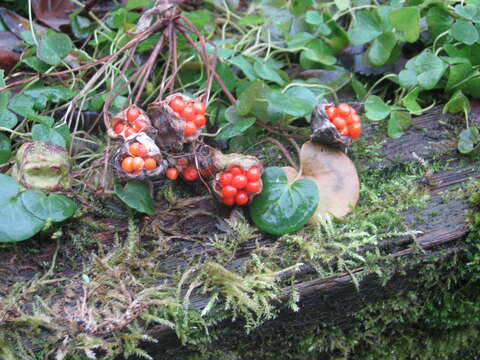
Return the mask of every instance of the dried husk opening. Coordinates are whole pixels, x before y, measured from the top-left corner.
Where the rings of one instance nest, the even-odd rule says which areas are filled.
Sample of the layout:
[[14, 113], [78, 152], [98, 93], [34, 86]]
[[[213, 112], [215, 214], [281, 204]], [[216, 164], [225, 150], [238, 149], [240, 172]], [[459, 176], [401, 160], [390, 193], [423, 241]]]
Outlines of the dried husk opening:
[[[152, 124], [150, 119], [144, 111], [139, 107], [133, 104], [132, 104], [112, 117], [111, 122], [106, 122], [107, 126], [107, 133], [111, 138], [116, 139], [126, 139], [125, 130], [129, 125], [127, 118], [127, 112], [133, 109], [140, 112], [140, 114], [136, 120], [137, 121], [142, 121], [147, 125], [141, 130], [137, 133], [144, 132], [152, 132]], [[121, 133], [117, 134], [114, 129], [120, 123], [124, 124], [125, 129]]]
[[326, 107], [330, 106], [334, 106], [334, 104], [323, 102], [316, 106], [312, 114], [311, 121], [311, 129], [312, 131], [311, 140], [315, 143], [332, 147], [346, 153], [351, 145], [351, 139], [347, 136], [342, 136], [333, 123], [329, 119], [326, 113]]

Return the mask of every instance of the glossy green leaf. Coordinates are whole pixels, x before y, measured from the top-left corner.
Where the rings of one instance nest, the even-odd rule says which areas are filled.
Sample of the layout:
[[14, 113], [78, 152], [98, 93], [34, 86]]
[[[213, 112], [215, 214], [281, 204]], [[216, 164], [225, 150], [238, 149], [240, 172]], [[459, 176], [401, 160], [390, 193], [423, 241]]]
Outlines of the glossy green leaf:
[[385, 32], [376, 38], [372, 44], [368, 52], [368, 58], [372, 65], [377, 66], [381, 66], [385, 64], [389, 59], [394, 48], [396, 44], [396, 38], [394, 32]]
[[50, 67], [50, 65], [49, 65], [35, 56], [31, 56], [22, 60], [22, 62], [34, 70], [40, 73], [43, 73], [47, 71]]
[[405, 69], [400, 72], [399, 77], [401, 86], [406, 87], [411, 87], [418, 84], [424, 89], [428, 90], [435, 87], [445, 71], [446, 65], [444, 61], [436, 55], [429, 49], [428, 49], [408, 61], [405, 66]]
[[451, 27], [449, 33], [454, 39], [467, 45], [471, 45], [475, 43], [479, 40], [479, 34], [477, 28], [471, 23], [467, 21], [459, 20]]
[[312, 34], [307, 32], [299, 32], [288, 38], [287, 45], [287, 47], [291, 50], [297, 50], [297, 51], [304, 48], [308, 43], [312, 41], [316, 37]]
[[467, 154], [473, 151], [475, 147], [480, 141], [480, 134], [477, 128], [473, 127], [470, 128], [462, 130], [459, 136], [459, 139], [457, 147], [460, 153]]
[[65, 57], [69, 54], [73, 47], [72, 41], [70, 39], [67, 34], [59, 33], [52, 33], [47, 35], [41, 40], [37, 50], [37, 55], [39, 59], [50, 65], [56, 65], [60, 64]]
[[422, 110], [421, 106], [418, 104], [417, 100], [420, 92], [420, 88], [415, 88], [414, 90], [409, 93], [402, 99], [402, 103], [405, 108], [412, 113], [417, 114], [421, 114]]
[[313, 62], [320, 63], [326, 65], [332, 65], [336, 63], [336, 58], [333, 51], [326, 43], [319, 39], [315, 39], [307, 45], [305, 50], [301, 53], [301, 57]]
[[455, 13], [464, 18], [470, 20], [474, 19], [478, 12], [477, 7], [473, 4], [469, 4], [465, 5], [457, 4], [454, 9], [455, 9]]
[[54, 129], [42, 124], [35, 124], [32, 129], [32, 139], [35, 141], [40, 141], [51, 142], [63, 147], [68, 146], [63, 136]]
[[266, 95], [270, 90], [268, 86], [261, 81], [255, 81], [250, 84], [240, 95], [237, 102], [236, 107], [237, 111], [239, 115], [244, 116], [248, 114], [252, 114], [260, 118], [265, 121], [268, 115], [267, 113], [268, 103], [266, 99]]
[[268, 93], [267, 98], [269, 103], [269, 107], [275, 110], [288, 115], [296, 117], [302, 117], [311, 114], [313, 110], [315, 105], [313, 105], [309, 102], [300, 97], [293, 96], [290, 94], [282, 93], [278, 90], [275, 90]]
[[451, 113], [466, 112], [470, 112], [470, 103], [467, 97], [459, 90], [453, 94], [449, 100], [445, 105], [443, 108], [443, 112], [446, 113]]
[[365, 105], [366, 115], [370, 120], [374, 121], [378, 121], [383, 119], [387, 117], [390, 113], [390, 107], [384, 103], [382, 99], [374, 95], [370, 95], [366, 100]]
[[453, 24], [454, 20], [452, 16], [450, 16], [449, 12], [442, 8], [434, 6], [428, 10], [426, 15], [426, 19], [428, 26], [428, 31], [433, 39], [434, 39], [444, 32], [450, 29], [451, 25]]
[[62, 195], [56, 194], [51, 194], [47, 196], [41, 191], [37, 190], [28, 190], [21, 193], [21, 199], [24, 207], [34, 215], [42, 220], [56, 222], [60, 222], [72, 216], [76, 210], [76, 206], [74, 202]]
[[462, 81], [472, 74], [473, 69], [471, 64], [467, 61], [466, 63], [460, 63], [449, 66], [448, 78], [447, 83], [445, 89], [450, 90], [454, 88]]
[[288, 183], [287, 177], [284, 171], [277, 167], [269, 167], [264, 172], [262, 177], [263, 185], [263, 190], [253, 201], [250, 205], [250, 215], [257, 226], [262, 230], [268, 233], [276, 235], [280, 235], [296, 231], [306, 224], [316, 210], [319, 200], [319, 192], [316, 184], [312, 181], [308, 179], [300, 179], [292, 183]]
[[198, 29], [204, 32], [204, 31], [214, 23], [214, 19], [211, 12], [210, 11], [205, 9], [201, 9], [201, 10], [190, 11], [182, 13], [198, 28]]
[[361, 10], [355, 13], [356, 17], [352, 27], [348, 32], [349, 39], [352, 45], [360, 45], [368, 42], [374, 39], [378, 36], [383, 32], [381, 21], [375, 13], [368, 10]]
[[2, 127], [10, 129], [14, 128], [18, 121], [17, 116], [10, 111], [6, 109], [0, 109], [0, 127]]
[[33, 108], [35, 104], [32, 98], [22, 93], [19, 93], [12, 97], [8, 105], [9, 109], [22, 116], [27, 117], [27, 116], [35, 114], [35, 112]]
[[4, 164], [8, 162], [11, 156], [11, 141], [9, 137], [2, 133], [0, 133], [0, 164]]
[[254, 63], [253, 67], [255, 72], [260, 78], [277, 83], [279, 85], [283, 85], [285, 82], [280, 76], [274, 67], [269, 63], [263, 60], [258, 60]]
[[9, 176], [0, 173], [0, 187], [2, 190], [0, 193], [0, 242], [15, 242], [25, 240], [31, 237], [41, 230], [44, 225], [44, 221], [35, 216], [25, 209], [21, 201], [19, 194], [20, 189], [16, 181]]
[[23, 94], [31, 98], [33, 102], [36, 109], [44, 109], [49, 101], [53, 103], [57, 104], [61, 101], [70, 100], [78, 92], [59, 86], [39, 86], [27, 89]]
[[293, 15], [298, 16], [302, 15], [309, 7], [313, 5], [313, 0], [292, 0], [291, 5], [291, 11]]
[[154, 205], [149, 186], [143, 182], [134, 181], [127, 184], [125, 189], [119, 185], [115, 185], [115, 192], [120, 199], [126, 204], [130, 207], [140, 212], [146, 213], [146, 214], [151, 216], [155, 215], [155, 210]]
[[411, 124], [411, 116], [409, 112], [403, 111], [393, 111], [388, 121], [387, 130], [388, 136], [395, 139], [400, 137], [403, 133]]
[[245, 75], [248, 79], [252, 81], [258, 78], [254, 71], [253, 66], [244, 56], [240, 55], [239, 55], [228, 60], [229, 63], [238, 67]]
[[414, 42], [418, 40], [420, 33], [420, 9], [417, 7], [404, 7], [392, 11], [389, 15], [389, 19], [391, 23], [394, 27], [402, 32], [403, 36], [407, 42]]
[[352, 77], [351, 84], [354, 91], [358, 100], [363, 100], [367, 93], [367, 89], [365, 87], [362, 82], [361, 82], [353, 75]]
[[240, 18], [238, 22], [239, 25], [255, 25], [262, 24], [266, 22], [266, 19], [258, 16], [249, 15], [251, 16], [245, 16]]
[[223, 128], [219, 135], [215, 138], [218, 140], [225, 140], [242, 134], [254, 124], [255, 124], [256, 119], [254, 118], [247, 118], [237, 122], [229, 124]]

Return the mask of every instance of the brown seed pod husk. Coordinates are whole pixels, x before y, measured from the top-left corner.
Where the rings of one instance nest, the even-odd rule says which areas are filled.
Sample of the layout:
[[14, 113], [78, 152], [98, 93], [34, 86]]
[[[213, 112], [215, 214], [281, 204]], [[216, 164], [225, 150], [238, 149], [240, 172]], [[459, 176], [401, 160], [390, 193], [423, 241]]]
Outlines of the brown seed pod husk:
[[[302, 169], [302, 178], [307, 178], [315, 182], [318, 188], [320, 196], [320, 200], [317, 209], [309, 222], [314, 222], [324, 218], [329, 214], [339, 218], [347, 215], [356, 204], [359, 198], [359, 178], [354, 164], [348, 156], [342, 151], [324, 145], [318, 144], [308, 141], [301, 147], [300, 158]], [[293, 181], [297, 177], [298, 173], [294, 168], [289, 167], [285, 167], [284, 170], [289, 181]]]
[[[140, 108], [133, 104], [116, 114], [112, 119], [111, 123], [107, 124], [107, 133], [111, 138], [116, 139], [124, 139], [128, 138], [125, 133], [128, 127], [132, 127], [135, 125], [129, 123], [127, 119], [127, 112], [132, 109], [140, 111], [140, 114], [136, 121], [143, 122], [145, 123], [145, 127], [136, 133], [145, 132], [152, 132], [153, 130], [151, 122], [149, 118], [145, 112]], [[123, 124], [124, 128], [121, 133], [117, 134], [114, 129], [119, 123]]]
[[334, 104], [323, 102], [316, 106], [312, 114], [311, 121], [311, 129], [312, 131], [311, 140], [315, 143], [326, 145], [334, 148], [346, 153], [351, 144], [351, 139], [347, 136], [342, 136], [333, 123], [329, 119], [326, 113], [326, 107], [331, 106], [335, 106]]
[[194, 142], [199, 136], [201, 132], [201, 128], [197, 129], [195, 135], [191, 136], [184, 136], [184, 128], [186, 121], [181, 118], [169, 105], [172, 100], [178, 97], [182, 98], [186, 102], [190, 102], [197, 101], [186, 96], [180, 93], [176, 93], [165, 98], [164, 100], [151, 103], [147, 110], [148, 115], [157, 131], [155, 138], [157, 145], [162, 149], [167, 149], [178, 150], [182, 148], [183, 144]]
[[[110, 160], [110, 164], [114, 170], [116, 177], [134, 180], [143, 180], [148, 177], [164, 174], [166, 169], [168, 166], [168, 162], [163, 158], [159, 149], [153, 140], [146, 133], [139, 133], [130, 137], [115, 151]], [[148, 150], [148, 154], [146, 158], [152, 158], [156, 161], [157, 167], [152, 170], [147, 170], [143, 169], [135, 173], [127, 173], [122, 168], [122, 161], [127, 157], [132, 155], [129, 152], [130, 146], [136, 142], [140, 143]]]

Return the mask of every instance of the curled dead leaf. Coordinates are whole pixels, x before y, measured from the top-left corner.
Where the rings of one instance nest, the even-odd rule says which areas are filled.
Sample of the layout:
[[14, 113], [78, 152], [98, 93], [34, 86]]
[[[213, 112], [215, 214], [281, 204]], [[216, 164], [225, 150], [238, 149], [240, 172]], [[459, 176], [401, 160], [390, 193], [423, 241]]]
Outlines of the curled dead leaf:
[[[356, 204], [359, 197], [359, 181], [357, 172], [354, 164], [349, 157], [339, 150], [333, 149], [327, 146], [318, 144], [308, 141], [301, 148], [300, 156], [302, 167], [302, 177], [307, 178], [313, 181], [317, 184], [320, 195], [320, 200], [316, 211], [310, 222], [312, 222], [319, 218], [324, 218], [326, 214], [330, 214], [338, 218], [347, 215]], [[289, 181], [293, 181], [297, 177], [298, 173], [294, 168], [288, 167], [283, 167]]]
[[5, 70], [6, 74], [7, 73], [17, 64], [20, 59], [20, 55], [12, 51], [4, 50], [0, 50], [0, 69]]
[[60, 32], [60, 26], [70, 24], [70, 20], [69, 13], [76, 7], [72, 1], [66, 0], [32, 0], [32, 6], [33, 10], [38, 20], [52, 28]]

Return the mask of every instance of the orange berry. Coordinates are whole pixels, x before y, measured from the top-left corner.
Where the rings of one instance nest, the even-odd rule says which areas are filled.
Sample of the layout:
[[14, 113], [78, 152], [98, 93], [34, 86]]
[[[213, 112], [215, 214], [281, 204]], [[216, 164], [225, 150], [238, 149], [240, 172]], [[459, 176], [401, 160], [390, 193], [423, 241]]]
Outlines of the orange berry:
[[185, 169], [182, 174], [183, 174], [184, 179], [191, 182], [196, 180], [198, 176], [198, 173], [196, 168], [192, 167], [189, 167]]
[[230, 173], [235, 176], [238, 175], [239, 175], [243, 174], [243, 170], [240, 166], [236, 165], [234, 166], [232, 166], [229, 170]]
[[230, 206], [234, 204], [235, 203], [235, 199], [234, 197], [230, 197], [226, 198], [224, 197], [222, 200], [224, 204]]
[[336, 117], [331, 121], [339, 131], [345, 127], [346, 126], [346, 122], [344, 118], [338, 117]]
[[141, 132], [144, 128], [148, 126], [148, 123], [142, 120], [136, 120], [133, 125], [133, 129], [134, 128], [136, 132]]
[[127, 112], [127, 118], [128, 122], [133, 123], [134, 123], [141, 114], [141, 112], [139, 109], [135, 108], [130, 108]]
[[191, 104], [187, 104], [186, 106], [180, 114], [180, 117], [186, 121], [188, 122], [193, 121], [196, 115], [195, 110], [194, 110], [192, 105]]
[[350, 125], [349, 124], [348, 129], [349, 133], [351, 138], [354, 139], [358, 138], [360, 136], [361, 132], [361, 123], [354, 123]]
[[248, 194], [244, 191], [239, 191], [237, 195], [235, 196], [235, 200], [236, 204], [241, 206], [246, 204], [249, 202], [249, 198]]
[[234, 176], [230, 173], [229, 172], [225, 172], [221, 174], [219, 180], [221, 185], [224, 186], [230, 185], [232, 180]]
[[138, 156], [143, 158], [147, 156], [148, 154], [148, 150], [143, 144], [136, 142], [129, 146], [129, 154], [133, 156]]
[[129, 173], [133, 172], [133, 157], [129, 157], [131, 156], [124, 158], [121, 164], [122, 169], [126, 172]]
[[236, 196], [238, 191], [237, 188], [234, 187], [230, 185], [229, 185], [222, 187], [222, 191], [221, 193], [223, 198], [232, 198]]
[[205, 104], [201, 102], [196, 101], [194, 102], [193, 102], [192, 106], [196, 114], [203, 115], [206, 113], [206, 106]]
[[156, 163], [155, 159], [151, 158], [146, 158], [144, 161], [144, 169], [147, 170], [153, 170], [157, 167], [157, 163]]
[[186, 105], [185, 102], [182, 97], [178, 96], [169, 103], [169, 105], [172, 109], [174, 111], [177, 113], [179, 113], [183, 111]]
[[185, 122], [184, 129], [184, 136], [192, 136], [196, 134], [197, 128], [197, 127], [194, 122]]
[[341, 136], [349, 136], [349, 129], [346, 125], [344, 128], [337, 130], [339, 131]]
[[339, 116], [345, 118], [350, 115], [352, 109], [350, 105], [343, 103], [341, 104], [339, 104], [338, 107]]
[[179, 170], [173, 167], [172, 168], [168, 168], [166, 171], [166, 177], [171, 180], [175, 180], [177, 179], [179, 175]]
[[193, 121], [193, 122], [197, 127], [198, 128], [205, 126], [206, 122], [206, 119], [204, 115], [196, 115]]
[[260, 182], [256, 181], [251, 181], [253, 182], [249, 182], [246, 187], [246, 191], [254, 194], [258, 193], [261, 189], [261, 187]]
[[188, 165], [188, 163], [187, 159], [181, 158], [176, 161], [177, 165], [183, 167]]
[[124, 124], [120, 122], [121, 123], [116, 124], [114, 128], [114, 132], [117, 134], [123, 133], [122, 132], [124, 129]]
[[349, 125], [353, 123], [361, 123], [361, 118], [358, 114], [354, 113], [356, 114], [351, 114], [346, 120], [347, 124]]
[[141, 171], [144, 167], [144, 161], [140, 156], [139, 158], [138, 156], [133, 158], [132, 165], [133, 172], [137, 172]]
[[337, 108], [333, 106], [329, 106], [327, 107], [326, 107], [325, 111], [327, 115], [330, 119], [331, 120], [338, 116], [339, 116], [339, 112]]
[[256, 181], [260, 179], [261, 177], [261, 173], [260, 169], [256, 166], [252, 166], [247, 172], [246, 175], [249, 182]]
[[127, 127], [124, 133], [124, 136], [127, 138], [137, 133], [132, 127]]
[[248, 183], [247, 177], [245, 175], [241, 174], [239, 175], [237, 175], [232, 179], [231, 184], [234, 187], [238, 189], [242, 189], [246, 187]]

